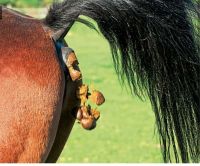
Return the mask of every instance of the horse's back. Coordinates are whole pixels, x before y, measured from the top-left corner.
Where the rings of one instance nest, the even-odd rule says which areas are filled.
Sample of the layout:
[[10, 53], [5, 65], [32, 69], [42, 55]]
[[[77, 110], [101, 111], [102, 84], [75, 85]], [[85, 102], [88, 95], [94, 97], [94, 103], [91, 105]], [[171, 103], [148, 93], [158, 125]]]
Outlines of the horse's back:
[[58, 61], [53, 43], [43, 29], [38, 20], [15, 14], [6, 9], [3, 9], [3, 16], [0, 22], [0, 93], [1, 91], [0, 100], [0, 162], [44, 162], [50, 150], [54, 140], [60, 115], [63, 100], [64, 84], [64, 76]]

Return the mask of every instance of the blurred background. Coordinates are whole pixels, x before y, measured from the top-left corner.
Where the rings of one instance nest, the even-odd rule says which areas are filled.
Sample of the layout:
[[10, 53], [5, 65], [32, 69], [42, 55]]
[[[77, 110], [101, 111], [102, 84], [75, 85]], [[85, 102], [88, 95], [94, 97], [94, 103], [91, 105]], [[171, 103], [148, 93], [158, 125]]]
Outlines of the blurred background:
[[[99, 108], [101, 112], [101, 117], [98, 123], [97, 128], [93, 131], [85, 131], [77, 122], [75, 125], [63, 152], [59, 159], [59, 163], [128, 163], [155, 163], [162, 162], [160, 147], [157, 133], [155, 127], [155, 118], [148, 99], [141, 101], [136, 96], [132, 96], [126, 86], [121, 85], [114, 70], [111, 55], [108, 44], [104, 38], [99, 34], [79, 23], [76, 23], [72, 28], [66, 39], [70, 47], [74, 49], [79, 59], [80, 65], [84, 78], [84, 82], [103, 92], [106, 98], [106, 103]], [[52, 2], [52, 0], [0, 0], [0, 4], [14, 9], [37, 18], [43, 18], [47, 12], [48, 7]]]
[[44, 7], [48, 5], [53, 1], [51, 0], [0, 0], [0, 4], [3, 5], [7, 5], [15, 7], [20, 7], [18, 8], [25, 7], [36, 7], [34, 8], [40, 7]]

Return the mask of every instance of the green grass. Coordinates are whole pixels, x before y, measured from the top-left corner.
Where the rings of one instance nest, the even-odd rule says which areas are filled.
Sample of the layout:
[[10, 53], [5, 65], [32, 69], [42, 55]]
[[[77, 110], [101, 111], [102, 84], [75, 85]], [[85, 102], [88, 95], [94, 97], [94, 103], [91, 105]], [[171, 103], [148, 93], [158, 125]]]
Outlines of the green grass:
[[159, 144], [158, 137], [155, 131], [155, 122], [154, 115], [148, 100], [144, 102], [140, 101], [137, 97], [132, 96], [125, 88], [121, 86], [115, 73], [109, 48], [108, 44], [102, 36], [82, 25], [76, 24], [72, 29], [66, 39], [70, 47], [75, 50], [79, 60], [81, 69], [84, 77], [84, 82], [88, 84], [92, 84], [95, 88], [103, 92], [106, 98], [106, 103], [99, 108], [101, 112], [101, 117], [98, 123], [97, 128], [93, 131], [89, 131], [83, 130], [81, 126], [77, 123], [75, 125], [67, 143], [58, 162], [63, 163], [100, 163], [104, 162], [113, 163], [141, 163], [162, 162]]

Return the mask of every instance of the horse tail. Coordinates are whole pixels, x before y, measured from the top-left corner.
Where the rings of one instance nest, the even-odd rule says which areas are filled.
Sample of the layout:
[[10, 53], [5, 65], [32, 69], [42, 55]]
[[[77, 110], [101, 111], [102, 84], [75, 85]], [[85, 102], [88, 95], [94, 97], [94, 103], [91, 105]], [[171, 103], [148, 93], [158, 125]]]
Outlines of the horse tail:
[[81, 15], [89, 17], [96, 21], [99, 29], [108, 41], [110, 45], [116, 71], [122, 81], [127, 81], [132, 92], [142, 98], [146, 96], [150, 98], [155, 115], [161, 146], [164, 161], [167, 162], [199, 162], [200, 160], [200, 65], [200, 44], [198, 31], [199, 15], [195, 2], [192, 0], [96, 0], [66, 0], [63, 2], [55, 3], [51, 6], [47, 16], [44, 20], [45, 24], [56, 32], [63, 29], [69, 29], [69, 25], [76, 21], [79, 21], [91, 26], [91, 23], [77, 17]]

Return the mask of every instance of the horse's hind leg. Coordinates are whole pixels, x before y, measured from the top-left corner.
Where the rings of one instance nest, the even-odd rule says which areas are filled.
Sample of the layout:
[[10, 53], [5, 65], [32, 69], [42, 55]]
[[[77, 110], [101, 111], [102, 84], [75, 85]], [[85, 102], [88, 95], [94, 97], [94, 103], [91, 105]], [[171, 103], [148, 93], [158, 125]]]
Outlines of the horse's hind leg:
[[[42, 66], [42, 70], [39, 72], [34, 72], [38, 74], [34, 78], [28, 80], [26, 76], [25, 78], [23, 72], [19, 73], [15, 72], [14, 75], [8, 70], [4, 70], [4, 73], [1, 73], [0, 82], [0, 92], [1, 90], [0, 102], [0, 162], [8, 162], [6, 163], [15, 162], [29, 162], [27, 163], [45, 162], [46, 159], [54, 141], [61, 112], [63, 99], [64, 83], [64, 76], [60, 70], [59, 72], [59, 65], [53, 64], [48, 72], [43, 73], [45, 67], [48, 67], [48, 65]], [[55, 66], [53, 74], [51, 71], [54, 66]], [[40, 67], [37, 65], [37, 69]]]
[[[75, 96], [76, 91], [78, 84], [74, 84], [72, 81], [68, 80], [67, 82], [66, 89], [66, 96], [64, 100], [65, 101], [63, 107], [61, 115], [57, 132], [55, 140], [52, 148], [50, 152], [46, 161], [44, 162], [49, 163], [55, 163], [58, 159], [66, 143], [71, 131], [75, 121], [75, 119], [72, 114], [73, 109], [75, 108], [76, 104], [79, 105], [79, 104]], [[77, 103], [75, 102], [77, 101]]]
[[[1, 120], [0, 131], [1, 134], [0, 139], [0, 162], [34, 162], [43, 162], [45, 161], [53, 143], [56, 133], [61, 110], [62, 103], [62, 99], [55, 98], [55, 96], [52, 96], [50, 91], [40, 93], [42, 94], [44, 93], [46, 95], [39, 96], [36, 91], [37, 91], [34, 86], [34, 92], [30, 84], [30, 87], [27, 86], [23, 96], [22, 95], [18, 96], [16, 93], [16, 98], [10, 98], [6, 95], [4, 95], [4, 99], [1, 98], [0, 106], [6, 109], [0, 111], [0, 122]], [[2, 103], [11, 101], [13, 106], [2, 106]], [[15, 90], [11, 88], [12, 91], [15, 95]], [[28, 97], [30, 94], [32, 97]], [[60, 95], [62, 96], [62, 94], [57, 94]]]

